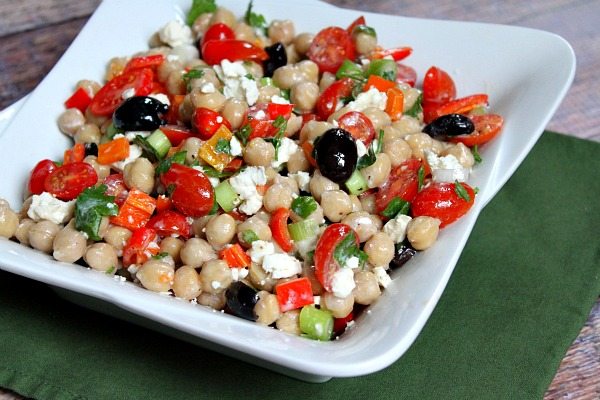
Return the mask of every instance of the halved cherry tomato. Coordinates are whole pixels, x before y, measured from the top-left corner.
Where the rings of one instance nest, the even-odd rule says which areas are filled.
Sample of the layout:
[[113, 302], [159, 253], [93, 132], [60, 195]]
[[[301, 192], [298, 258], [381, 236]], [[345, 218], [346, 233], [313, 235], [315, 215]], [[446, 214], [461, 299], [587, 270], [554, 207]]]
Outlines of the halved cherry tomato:
[[335, 82], [325, 89], [317, 100], [315, 107], [315, 111], [320, 120], [327, 120], [328, 117], [336, 111], [338, 103], [341, 99], [349, 96], [352, 92], [354, 85], [354, 81], [350, 78], [345, 77]]
[[123, 264], [126, 267], [133, 264], [140, 265], [144, 263], [153, 255], [158, 254], [160, 248], [156, 242], [157, 238], [157, 233], [151, 228], [142, 227], [134, 230], [129, 240], [123, 249], [123, 254], [122, 258]]
[[279, 284], [275, 286], [275, 292], [281, 312], [297, 309], [314, 303], [314, 297], [312, 291], [311, 281], [306, 277], [301, 277]]
[[335, 73], [346, 58], [347, 59], [354, 61], [356, 55], [353, 41], [351, 36], [345, 29], [338, 27], [329, 27], [320, 31], [314, 38], [307, 53], [308, 58], [317, 64], [321, 73], [326, 72]]
[[191, 235], [191, 224], [187, 217], [177, 212], [170, 210], [165, 210], [160, 212], [151, 218], [146, 225], [147, 228], [153, 228], [160, 236], [167, 236], [178, 235], [183, 238], [188, 239]]
[[437, 67], [431, 66], [426, 73], [423, 82], [423, 104], [428, 105], [440, 105], [448, 102], [456, 98], [456, 88], [454, 82], [448, 73]]
[[143, 68], [130, 71], [117, 76], [112, 79], [108, 82], [97, 92], [89, 106], [91, 112], [96, 115], [103, 116], [110, 116], [123, 100], [122, 94], [126, 89], [134, 88], [136, 96], [143, 96], [149, 94], [151, 91], [154, 78], [154, 74], [152, 70], [148, 68]]
[[64, 104], [66, 108], [75, 108], [79, 109], [83, 114], [91, 103], [92, 99], [86, 90], [81, 87], [74, 92], [72, 96], [67, 99]]
[[424, 216], [428, 216], [436, 218], [441, 221], [440, 228], [442, 228], [463, 216], [472, 206], [474, 202], [475, 196], [474, 190], [466, 183], [461, 183], [469, 197], [468, 201], [457, 194], [456, 183], [447, 183], [435, 182], [420, 191], [411, 204], [411, 213], [413, 217]]
[[467, 146], [471, 147], [475, 145], [481, 145], [493, 139], [501, 130], [503, 126], [504, 120], [502, 116], [495, 114], [486, 114], [473, 116], [471, 118], [475, 127], [475, 131], [468, 135], [461, 135], [449, 137], [448, 140], [456, 143], [460, 142]]
[[290, 215], [290, 210], [282, 207], [277, 209], [271, 216], [269, 224], [271, 230], [275, 241], [284, 252], [290, 252], [293, 248], [293, 246], [289, 232], [287, 222]]
[[379, 59], [390, 56], [396, 61], [402, 60], [412, 54], [412, 47], [401, 47], [399, 48], [383, 49], [374, 51], [371, 56], [372, 59]]
[[179, 146], [180, 143], [190, 137], [192, 137], [192, 133], [189, 129], [184, 126], [174, 125], [164, 125], [159, 128], [167, 137], [172, 146]]
[[54, 195], [58, 198], [66, 201], [74, 199], [85, 189], [96, 184], [98, 177], [94, 169], [90, 164], [83, 162], [75, 162], [61, 166], [48, 175], [44, 182], [44, 191], [48, 192]]
[[223, 23], [216, 23], [211, 25], [208, 29], [204, 34], [202, 40], [202, 45], [209, 41], [214, 40], [218, 40], [235, 39], [235, 34], [233, 30], [227, 25]]
[[202, 45], [202, 55], [203, 59], [207, 64], [212, 65], [219, 64], [222, 60], [226, 59], [232, 62], [242, 60], [248, 60], [261, 62], [269, 58], [265, 50], [251, 43], [245, 41], [233, 39], [226, 39], [224, 40], [212, 40], [207, 42]]
[[49, 175], [58, 168], [56, 164], [52, 161], [48, 159], [39, 161], [32, 170], [30, 176], [28, 184], [28, 189], [31, 194], [41, 194], [44, 190], [44, 182], [48, 175]]
[[349, 132], [355, 140], [361, 140], [366, 147], [370, 144], [375, 136], [375, 129], [370, 119], [363, 113], [356, 111], [350, 111], [350, 112], [343, 114], [338, 120], [339, 127]]
[[85, 157], [85, 146], [81, 143], [76, 143], [73, 148], [65, 150], [63, 158], [63, 164], [67, 164], [75, 162], [82, 162]]
[[[348, 234], [353, 233], [357, 237], [352, 228], [346, 224], [338, 223], [334, 223], [326, 228], [316, 245], [314, 256], [315, 270], [315, 275], [325, 290], [331, 292], [331, 283], [334, 273], [338, 271], [340, 267], [333, 256], [336, 247]], [[358, 238], [355, 243], [358, 245]]]
[[426, 124], [441, 116], [454, 113], [459, 114], [465, 114], [477, 107], [486, 106], [488, 103], [488, 96], [485, 94], [477, 94], [453, 100], [439, 106], [431, 105], [428, 104], [424, 105], [424, 120]]
[[346, 30], [348, 33], [348, 34], [352, 35], [353, 32], [356, 27], [360, 25], [366, 25], [366, 22], [365, 17], [361, 15], [360, 17], [359, 17], [354, 21], [350, 24]]
[[388, 180], [380, 187], [375, 196], [375, 204], [377, 212], [381, 213], [393, 199], [397, 197], [408, 202], [412, 202], [418, 191], [418, 171], [422, 164], [419, 159], [411, 158], [391, 170]]
[[400, 83], [404, 83], [414, 87], [417, 79], [417, 75], [415, 70], [411, 67], [401, 63], [397, 61], [397, 68], [398, 74], [397, 72], [396, 82]]
[[207, 108], [200, 107], [195, 109], [192, 119], [193, 125], [199, 137], [203, 140], [209, 140], [215, 133], [221, 125], [225, 125], [228, 129], [232, 129], [230, 123], [219, 113]]
[[124, 203], [127, 198], [129, 190], [125, 184], [123, 174], [119, 173], [109, 175], [104, 179], [103, 184], [107, 186], [106, 195], [113, 196], [115, 197], [115, 203], [120, 206]]
[[155, 69], [163, 63], [165, 59], [165, 56], [161, 54], [155, 54], [147, 56], [134, 57], [129, 61], [125, 67], [123, 72], [126, 73], [136, 69], [148, 68]]
[[175, 208], [185, 215], [197, 218], [208, 214], [212, 209], [214, 202], [214, 190], [209, 180], [205, 174], [190, 167], [174, 163], [167, 172], [161, 175], [161, 181], [168, 189], [172, 187], [171, 199]]
[[255, 138], [274, 137], [278, 130], [273, 124], [275, 120], [280, 116], [287, 120], [291, 115], [293, 108], [293, 104], [260, 103], [249, 108], [246, 117], [244, 125], [249, 124], [251, 128], [251, 133], [248, 139], [251, 140]]
[[339, 334], [343, 333], [347, 326], [349, 322], [353, 321], [354, 316], [352, 312], [351, 311], [348, 315], [342, 318], [335, 318], [334, 321], [334, 332], [339, 335]]

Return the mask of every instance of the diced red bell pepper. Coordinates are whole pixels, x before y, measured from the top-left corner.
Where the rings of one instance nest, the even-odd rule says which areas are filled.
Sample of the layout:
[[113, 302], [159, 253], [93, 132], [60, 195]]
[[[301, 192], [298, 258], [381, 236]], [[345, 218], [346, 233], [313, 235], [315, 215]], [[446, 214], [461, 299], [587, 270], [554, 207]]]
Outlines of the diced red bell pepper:
[[86, 110], [90, 104], [93, 98], [80, 86], [72, 95], [72, 96], [67, 99], [64, 104], [66, 108], [75, 108], [79, 109], [84, 114]]
[[277, 209], [271, 216], [269, 225], [273, 235], [273, 238], [282, 250], [286, 252], [290, 252], [293, 248], [293, 246], [290, 235], [288, 229], [287, 223], [290, 215], [290, 210], [282, 207]]
[[307, 277], [301, 277], [276, 285], [275, 292], [280, 306], [280, 310], [283, 312], [300, 308], [314, 303], [314, 298], [310, 281]]
[[228, 266], [231, 268], [242, 268], [250, 266], [251, 259], [240, 245], [237, 243], [222, 250], [219, 255], [221, 259], [227, 262]]

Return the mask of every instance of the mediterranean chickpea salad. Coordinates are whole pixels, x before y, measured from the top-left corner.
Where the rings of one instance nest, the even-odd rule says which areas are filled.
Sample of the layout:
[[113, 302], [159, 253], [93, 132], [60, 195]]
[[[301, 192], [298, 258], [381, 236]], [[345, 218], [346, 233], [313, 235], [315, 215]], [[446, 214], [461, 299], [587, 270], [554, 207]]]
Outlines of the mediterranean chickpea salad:
[[161, 27], [149, 40], [149, 50], [109, 60], [103, 82], [79, 80], [58, 119], [58, 130], [74, 140], [61, 160], [43, 159], [32, 165], [23, 206], [18, 213], [0, 198], [0, 235], [53, 256], [58, 261], [75, 263], [148, 289], [311, 339], [325, 341], [338, 338], [365, 308], [376, 301], [391, 282], [389, 273], [433, 245], [445, 227], [465, 215], [474, 203], [478, 191], [467, 183], [472, 169], [482, 161], [477, 149], [500, 133], [504, 118], [488, 111], [488, 95], [479, 93], [458, 97], [454, 81], [443, 69], [431, 65], [417, 88], [417, 72], [403, 62], [414, 50], [410, 47], [384, 48], [378, 44], [376, 28], [361, 16], [346, 27], [329, 26], [316, 33], [297, 32], [291, 20], [268, 20], [250, 3], [241, 17], [209, 0], [194, 0], [185, 21], [174, 20]]

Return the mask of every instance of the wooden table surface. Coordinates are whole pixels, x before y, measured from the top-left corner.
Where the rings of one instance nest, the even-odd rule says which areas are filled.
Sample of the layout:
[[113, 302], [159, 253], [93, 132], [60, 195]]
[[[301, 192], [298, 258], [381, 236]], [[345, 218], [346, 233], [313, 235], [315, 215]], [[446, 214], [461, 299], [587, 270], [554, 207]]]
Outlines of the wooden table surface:
[[[418, 0], [383, 0], [366, 2], [362, 0], [325, 0], [330, 3], [343, 7], [396, 15], [427, 18], [477, 21], [517, 25], [547, 30], [561, 35], [571, 43], [577, 56], [577, 73], [572, 87], [549, 125], [549, 129], [600, 142], [600, 81], [598, 73], [600, 69], [600, 0], [533, 0], [526, 2], [511, 2], [488, 0], [464, 0], [459, 2], [447, 0], [429, 3]], [[18, 2], [0, 1], [0, 110], [29, 93], [53, 66], [81, 29], [89, 16], [99, 4], [99, 0], [23, 0]], [[589, 319], [567, 352], [553, 381], [545, 395], [545, 399], [600, 399], [600, 300], [590, 314]], [[23, 399], [18, 395], [0, 388], [0, 400]]]

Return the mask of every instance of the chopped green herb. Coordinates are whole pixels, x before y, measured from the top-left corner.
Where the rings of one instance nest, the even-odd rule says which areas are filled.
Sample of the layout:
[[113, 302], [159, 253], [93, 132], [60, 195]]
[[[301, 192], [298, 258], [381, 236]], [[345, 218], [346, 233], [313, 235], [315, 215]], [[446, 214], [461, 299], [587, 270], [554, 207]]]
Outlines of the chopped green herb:
[[157, 254], [153, 256], [152, 255], [152, 259], [154, 259], [159, 260], [164, 258], [170, 255], [168, 252], [161, 252]]
[[418, 191], [421, 191], [422, 188], [424, 183], [425, 174], [425, 170], [423, 165], [421, 165], [418, 170]]
[[215, 0], [193, 0], [192, 5], [187, 15], [187, 19], [186, 20], [187, 24], [191, 26], [200, 15], [211, 12], [214, 12], [217, 8]]
[[236, 135], [244, 147], [247, 144], [249, 136], [251, 135], [252, 131], [251, 125], [249, 123], [244, 125], [236, 132]]
[[354, 233], [350, 232], [336, 246], [334, 252], [334, 259], [336, 260], [340, 267], [344, 267], [348, 259], [352, 257], [357, 257], [359, 260], [359, 266], [365, 265], [364, 264], [368, 258], [365, 252], [360, 249], [356, 242], [356, 237]]
[[470, 196], [464, 186], [457, 180], [455, 180], [455, 193], [464, 200], [468, 202], [472, 201], [471, 200]]
[[367, 154], [363, 155], [358, 161], [357, 165], [357, 169], [362, 169], [372, 165], [375, 163], [377, 154], [381, 153], [383, 146], [383, 141], [384, 131], [380, 129], [377, 141], [372, 141], [369, 147]]
[[247, 79], [251, 80], [255, 80], [254, 76], [251, 74], [249, 73], [244, 76]]
[[411, 108], [403, 113], [406, 115], [416, 118], [418, 118], [420, 113], [422, 113], [422, 101], [423, 97], [421, 92], [415, 101]]
[[478, 151], [478, 145], [474, 145], [471, 149], [472, 154], [474, 158], [475, 163], [478, 164], [482, 162], [483, 161]]
[[176, 185], [174, 184], [170, 184], [165, 188], [167, 197], [170, 197], [175, 190], [176, 189]]
[[215, 200], [213, 204], [213, 206], [210, 211], [208, 215], [213, 215], [217, 214], [218, 210], [219, 210], [219, 206], [216, 200]]
[[111, 275], [115, 272], [116, 268], [114, 265], [112, 266], [107, 270], [105, 272], [107, 275]]
[[171, 156], [164, 159], [159, 162], [155, 170], [155, 175], [158, 176], [168, 171], [173, 163], [182, 164], [184, 166], [187, 153], [187, 151], [179, 151]]
[[275, 160], [278, 161], [278, 150], [281, 144], [281, 141], [284, 135], [285, 131], [287, 127], [287, 120], [283, 116], [279, 115], [273, 123], [273, 126], [278, 129], [278, 130], [272, 141], [275, 151]]
[[143, 156], [153, 162], [159, 161], [160, 159], [159, 155], [154, 148], [143, 136], [138, 135], [134, 138], [133, 143], [141, 147]]
[[100, 225], [103, 217], [108, 216], [114, 216], [118, 214], [118, 207], [114, 201], [115, 197], [104, 194], [108, 186], [104, 185], [99, 186], [85, 189], [76, 199], [75, 210], [75, 228], [80, 231], [84, 232], [91, 239], [96, 241], [101, 240], [99, 233]]
[[292, 202], [291, 206], [291, 210], [299, 216], [304, 219], [317, 210], [318, 206], [315, 200], [312, 196], [300, 196], [295, 198]]
[[380, 129], [375, 149], [374, 150], [377, 155], [383, 151], [383, 146], [384, 130], [382, 129]]
[[357, 25], [353, 30], [352, 34], [354, 34], [363, 33], [376, 38], [377, 36], [375, 29], [366, 25]]
[[477, 194], [478, 194], [480, 190], [479, 187], [475, 187], [474, 189], [474, 193]]
[[219, 179], [226, 178], [232, 175], [233, 175], [233, 172], [219, 171], [209, 166], [202, 166], [201, 169], [204, 174], [210, 177], [219, 178]]
[[249, 229], [242, 232], [242, 239], [245, 243], [249, 244], [257, 240], [259, 240], [259, 238], [256, 233], [252, 230]]
[[215, 146], [215, 153], [231, 154], [231, 148], [230, 141], [222, 138], [219, 138]]
[[410, 203], [398, 197], [396, 197], [390, 201], [386, 207], [380, 214], [390, 219], [395, 218], [398, 214], [408, 215], [410, 208]]
[[268, 28], [266, 20], [264, 16], [260, 14], [255, 13], [252, 11], [253, 5], [253, 1], [249, 1], [248, 7], [244, 16], [244, 21], [252, 27], [260, 29], [267, 35], [267, 30]]
[[282, 89], [280, 90], [281, 94], [281, 97], [289, 101], [290, 99], [291, 89]]
[[304, 260], [305, 261], [309, 264], [313, 264], [314, 258], [314, 256], [315, 250], [310, 250], [312, 251], [307, 252], [305, 257]]
[[191, 80], [196, 79], [203, 77], [204, 73], [205, 72], [201, 69], [193, 69], [183, 74], [182, 78], [186, 85], [188, 92], [191, 90]]
[[365, 82], [366, 80], [364, 76], [362, 68], [358, 65], [347, 59], [346, 58], [339, 68], [336, 73], [336, 78], [341, 79], [345, 77], [361, 82]]

